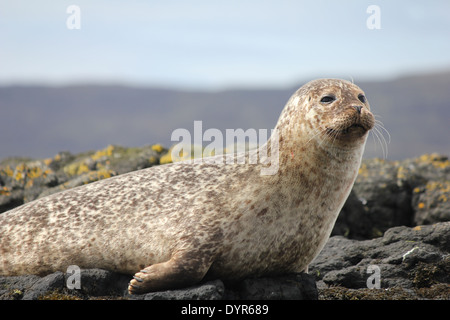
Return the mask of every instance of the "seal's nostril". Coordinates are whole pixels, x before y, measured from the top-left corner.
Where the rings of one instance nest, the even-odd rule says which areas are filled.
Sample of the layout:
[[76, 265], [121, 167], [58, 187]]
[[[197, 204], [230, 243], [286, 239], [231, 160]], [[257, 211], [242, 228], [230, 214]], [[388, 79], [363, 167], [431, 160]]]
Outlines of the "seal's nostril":
[[360, 115], [362, 107], [363, 106], [353, 106], [353, 108], [355, 108]]

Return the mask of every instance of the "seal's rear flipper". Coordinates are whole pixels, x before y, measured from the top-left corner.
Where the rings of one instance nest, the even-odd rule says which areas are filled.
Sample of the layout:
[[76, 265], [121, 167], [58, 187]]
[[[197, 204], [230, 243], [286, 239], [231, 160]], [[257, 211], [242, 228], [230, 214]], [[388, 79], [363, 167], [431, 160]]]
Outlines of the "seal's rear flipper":
[[184, 287], [196, 284], [202, 280], [210, 267], [213, 259], [207, 259], [198, 252], [184, 252], [175, 254], [171, 259], [165, 262], [151, 265], [140, 271], [135, 274], [129, 284], [128, 290], [130, 294], [140, 294], [153, 291], [158, 291]]

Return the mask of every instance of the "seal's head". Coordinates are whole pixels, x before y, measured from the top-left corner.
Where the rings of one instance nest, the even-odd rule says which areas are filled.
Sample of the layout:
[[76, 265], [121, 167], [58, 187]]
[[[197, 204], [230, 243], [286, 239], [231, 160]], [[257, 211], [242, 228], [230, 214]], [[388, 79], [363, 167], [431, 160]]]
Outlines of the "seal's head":
[[356, 85], [348, 81], [336, 79], [319, 79], [310, 82], [301, 87], [290, 99], [286, 108], [279, 121], [283, 121], [293, 119], [300, 117], [298, 125], [293, 127], [302, 132], [295, 132], [300, 135], [309, 143], [314, 141], [323, 146], [345, 149], [350, 148], [359, 147], [364, 144], [367, 137], [368, 131], [374, 127], [375, 120], [364, 92]]

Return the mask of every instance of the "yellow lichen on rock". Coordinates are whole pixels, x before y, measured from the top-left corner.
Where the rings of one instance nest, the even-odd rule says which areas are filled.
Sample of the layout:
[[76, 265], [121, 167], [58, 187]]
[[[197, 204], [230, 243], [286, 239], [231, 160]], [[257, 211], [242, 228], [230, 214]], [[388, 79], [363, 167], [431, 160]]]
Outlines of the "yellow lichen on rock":
[[109, 178], [116, 174], [111, 170], [103, 169], [100, 170], [91, 172], [89, 172], [90, 177], [91, 177], [95, 180], [93, 181]]
[[[43, 160], [44, 164], [48, 166], [49, 165], [53, 162], [53, 159], [52, 158], [48, 158]], [[55, 157], [56, 159], [56, 156]]]
[[164, 149], [161, 144], [154, 144], [156, 145], [152, 145], [151, 149], [154, 151], [157, 151], [155, 152], [161, 153]]
[[426, 189], [430, 191], [432, 191], [438, 189], [440, 192], [445, 193], [450, 193], [450, 182], [432, 181], [431, 181], [426, 184]]
[[0, 195], [9, 196], [11, 195], [11, 191], [8, 187], [4, 186], [0, 189]]
[[17, 181], [23, 180], [24, 179], [26, 174], [25, 169], [25, 165], [24, 163], [20, 163], [22, 164], [17, 165], [14, 172], [14, 179]]
[[427, 154], [421, 155], [418, 159], [419, 162], [426, 163], [431, 163], [435, 168], [442, 169], [449, 168], [450, 166], [450, 161], [446, 156], [442, 156], [436, 153], [431, 153], [433, 154]]
[[13, 177], [14, 173], [14, 172], [8, 164], [7, 166], [0, 168], [0, 175], [3, 172], [6, 176], [11, 177]]
[[115, 148], [113, 145], [108, 145], [105, 149], [97, 151], [93, 156], [92, 154], [91, 158], [94, 160], [98, 160], [103, 157], [106, 156], [110, 157], [111, 156], [113, 155], [113, 152]]
[[171, 151], [170, 149], [165, 155], [161, 156], [160, 160], [160, 164], [165, 164], [170, 163], [172, 162]]
[[27, 167], [27, 172], [26, 174], [27, 178], [33, 179], [39, 177], [43, 175], [43, 172], [41, 168], [39, 167], [29, 167], [28, 169]]
[[[180, 149], [179, 150], [178, 155], [175, 155], [176, 157], [175, 161], [172, 157], [173, 149], [178, 145], [174, 145], [169, 149], [167, 153], [160, 157], [160, 164], [164, 164], [174, 162], [177, 162], [186, 160], [193, 159], [195, 154], [194, 150], [195, 146], [185, 146]], [[186, 150], [190, 150], [190, 154], [188, 151]]]
[[70, 176], [74, 176], [89, 172], [89, 168], [88, 167], [83, 160], [82, 162], [78, 162], [72, 163], [68, 165], [63, 168], [64, 173], [65, 173]]

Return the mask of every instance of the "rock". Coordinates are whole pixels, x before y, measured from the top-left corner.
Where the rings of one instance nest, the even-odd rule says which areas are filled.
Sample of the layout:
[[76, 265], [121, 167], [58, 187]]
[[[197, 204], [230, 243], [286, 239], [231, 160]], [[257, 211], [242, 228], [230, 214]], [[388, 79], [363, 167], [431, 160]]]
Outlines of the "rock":
[[[131, 276], [117, 273], [101, 269], [85, 269], [81, 270], [80, 277], [81, 290], [78, 292], [85, 296], [99, 297], [102, 296], [123, 296], [127, 294], [127, 290], [129, 281], [131, 280]], [[70, 275], [65, 276], [66, 282]]]
[[400, 161], [388, 161], [377, 159], [363, 159], [355, 185], [340, 214], [331, 235], [342, 235], [352, 239], [369, 239], [382, 236], [387, 229], [400, 225], [411, 226], [441, 222], [450, 221], [450, 161], [447, 156], [433, 154]]
[[[6, 211], [10, 210], [23, 204], [24, 202], [24, 191], [20, 189], [18, 190], [11, 190], [8, 186], [4, 186], [0, 188], [0, 213]], [[0, 179], [0, 187], [3, 183]], [[0, 178], [1, 179], [1, 175]]]
[[43, 189], [52, 187], [58, 184], [58, 180], [54, 171], [47, 166], [46, 162], [42, 161], [33, 161], [17, 163], [11, 160], [5, 165], [0, 166], [0, 212], [5, 211], [29, 201], [35, 200]]
[[42, 278], [35, 275], [25, 275], [23, 276], [0, 277], [0, 300], [18, 300], [23, 298], [24, 292], [30, 289], [37, 282]]
[[450, 180], [439, 179], [441, 180], [430, 180], [424, 185], [417, 187], [413, 190], [412, 204], [415, 209], [414, 222], [416, 225], [425, 224], [431, 224], [443, 221], [450, 221]]
[[124, 275], [101, 269], [88, 269], [80, 271], [80, 279], [81, 289], [72, 288], [68, 289], [68, 278], [73, 274], [65, 274], [59, 271], [42, 277], [31, 275], [7, 277], [0, 277], [0, 288], [5, 288], [0, 291], [0, 299], [5, 300], [36, 300], [59, 299], [71, 299], [120, 298], [127, 294], [127, 286], [131, 276]]
[[230, 298], [237, 298], [245, 300], [317, 300], [318, 294], [314, 278], [310, 275], [302, 273], [270, 278], [254, 278], [246, 279], [237, 286], [238, 290], [234, 294], [230, 294]]
[[368, 289], [368, 281], [372, 281], [374, 273], [369, 268], [375, 266], [379, 271], [380, 288], [396, 288], [396, 290], [406, 290], [409, 296], [419, 298], [428, 292], [423, 290], [419, 296], [418, 290], [427, 288], [431, 290], [437, 285], [447, 288], [439, 293], [450, 298], [450, 222], [443, 222], [432, 225], [427, 225], [410, 228], [404, 226], [392, 228], [386, 231], [383, 237], [370, 240], [359, 241], [347, 239], [341, 236], [335, 236], [330, 238], [325, 247], [309, 268], [311, 274], [315, 275], [320, 290], [328, 290], [334, 287], [350, 289]]
[[223, 282], [220, 280], [217, 280], [184, 289], [174, 290], [170, 290], [159, 292], [155, 292], [139, 295], [130, 295], [130, 300], [219, 300], [223, 299], [225, 290]]
[[412, 189], [410, 185], [406, 183], [399, 183], [398, 179], [399, 165], [394, 163], [376, 159], [363, 161], [356, 181], [353, 190], [363, 205], [363, 209], [369, 221], [370, 231], [367, 238], [369, 239], [377, 236], [381, 236], [383, 232], [392, 227], [400, 225], [412, 226], [413, 210], [411, 206]]
[[142, 300], [221, 300], [225, 299], [268, 300], [278, 299], [289, 300], [306, 300], [317, 299], [318, 293], [313, 276], [305, 274], [295, 274], [277, 277], [256, 279], [247, 279], [236, 285], [225, 287], [224, 283], [219, 279], [182, 289], [148, 293], [140, 295], [129, 295], [127, 289], [131, 276], [98, 269], [81, 270], [80, 277], [80, 289], [68, 288], [67, 283], [71, 274], [64, 274], [60, 272], [56, 272], [43, 277], [34, 276], [0, 277], [0, 292], [0, 299], [17, 300], [78, 299], [119, 299]]
[[367, 208], [356, 195], [356, 193], [352, 190], [338, 217], [333, 229], [331, 235], [342, 235], [351, 239], [369, 239], [373, 237], [372, 222], [369, 216], [368, 210]]
[[22, 299], [23, 300], [36, 300], [47, 293], [63, 287], [64, 285], [64, 274], [61, 272], [55, 272], [44, 277], [35, 282], [32, 287], [27, 290], [26, 291]]

